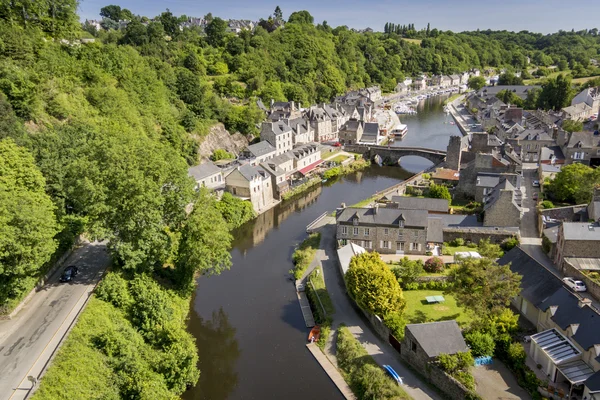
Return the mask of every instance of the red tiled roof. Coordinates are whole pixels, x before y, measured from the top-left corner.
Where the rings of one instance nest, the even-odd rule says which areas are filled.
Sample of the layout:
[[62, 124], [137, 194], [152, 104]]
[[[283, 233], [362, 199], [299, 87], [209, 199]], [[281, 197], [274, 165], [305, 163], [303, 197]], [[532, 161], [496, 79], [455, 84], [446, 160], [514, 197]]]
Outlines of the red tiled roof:
[[313, 163], [297, 171], [301, 174], [304, 175], [305, 175], [323, 162], [324, 161], [320, 160], [318, 161]]

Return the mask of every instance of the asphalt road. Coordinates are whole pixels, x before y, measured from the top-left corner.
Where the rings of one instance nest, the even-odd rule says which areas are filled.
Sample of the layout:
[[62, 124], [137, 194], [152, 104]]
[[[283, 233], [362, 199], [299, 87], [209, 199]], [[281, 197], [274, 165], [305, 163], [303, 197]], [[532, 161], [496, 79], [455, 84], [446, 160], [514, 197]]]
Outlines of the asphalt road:
[[88, 296], [110, 262], [104, 243], [86, 243], [74, 252], [63, 265], [78, 265], [79, 273], [71, 283], [59, 283], [62, 267], [51, 277], [44, 287], [39, 290], [13, 319], [0, 322], [0, 400], [10, 399], [12, 400], [26, 398], [32, 385], [26, 378], [31, 375], [40, 378], [53, 354], [67, 333], [79, 310], [84, 306]]

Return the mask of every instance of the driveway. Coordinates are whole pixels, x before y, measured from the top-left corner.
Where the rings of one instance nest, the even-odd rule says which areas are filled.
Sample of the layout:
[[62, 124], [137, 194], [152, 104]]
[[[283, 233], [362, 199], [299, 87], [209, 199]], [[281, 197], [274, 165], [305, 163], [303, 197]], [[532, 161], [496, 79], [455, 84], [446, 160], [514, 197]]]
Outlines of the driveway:
[[524, 389], [519, 386], [515, 377], [502, 362], [495, 361], [490, 365], [478, 366], [471, 369], [471, 372], [475, 379], [476, 383], [476, 392], [485, 400], [531, 399], [531, 397]]
[[[442, 399], [427, 383], [400, 362], [398, 353], [386, 342], [381, 340], [371, 329], [368, 324], [353, 306], [345, 291], [345, 286], [339, 269], [335, 245], [335, 225], [326, 225], [321, 230], [322, 234], [321, 247], [317, 252], [317, 257], [321, 262], [326, 286], [336, 311], [334, 315], [334, 329], [338, 327], [341, 323], [345, 324], [352, 333], [379, 365], [389, 364], [402, 378], [404, 383], [403, 388], [414, 400]], [[335, 360], [334, 352], [329, 343], [327, 356], [331, 359]]]
[[108, 265], [110, 260], [104, 245], [99, 243], [87, 243], [72, 253], [64, 265], [75, 265], [79, 267], [79, 273], [72, 283], [59, 283], [62, 268], [58, 270], [12, 320], [0, 321], [0, 400], [26, 398], [32, 385], [27, 379], [29, 375], [39, 379], [62, 340], [68, 333], [69, 328]]

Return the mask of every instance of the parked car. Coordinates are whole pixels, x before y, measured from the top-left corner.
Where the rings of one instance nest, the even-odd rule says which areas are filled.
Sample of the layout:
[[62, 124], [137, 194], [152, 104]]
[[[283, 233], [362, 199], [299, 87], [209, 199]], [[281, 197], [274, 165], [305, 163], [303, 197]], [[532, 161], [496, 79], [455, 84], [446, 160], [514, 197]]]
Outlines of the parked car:
[[538, 199], [538, 193], [536, 193], [538, 192], [534, 193], [532, 197], [534, 201], [537, 201]]
[[67, 267], [66, 267], [62, 274], [60, 278], [60, 282], [71, 282], [78, 273], [78, 268], [75, 266], [69, 266]]
[[575, 291], [578, 292], [585, 292], [587, 289], [583, 281], [573, 279], [572, 277], [565, 277], [564, 279], [563, 277], [563, 282], [569, 287]]
[[540, 187], [540, 183], [539, 180], [534, 180], [532, 184], [533, 184], [533, 187]]

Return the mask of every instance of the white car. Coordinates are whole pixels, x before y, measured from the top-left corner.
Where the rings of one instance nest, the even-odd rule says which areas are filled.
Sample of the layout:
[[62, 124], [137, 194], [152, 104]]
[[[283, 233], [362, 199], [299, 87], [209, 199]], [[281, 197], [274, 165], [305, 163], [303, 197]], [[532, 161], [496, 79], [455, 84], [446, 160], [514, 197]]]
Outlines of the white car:
[[582, 281], [569, 277], [565, 277], [564, 279], [563, 277], [563, 282], [569, 287], [575, 291], [578, 292], [585, 292], [587, 289], [585, 285]]
[[540, 184], [539, 180], [534, 180], [532, 184], [534, 188], [535, 187], [540, 187]]

